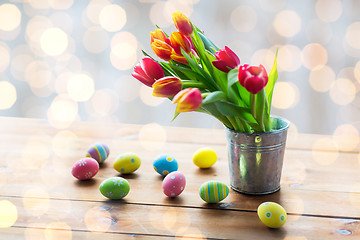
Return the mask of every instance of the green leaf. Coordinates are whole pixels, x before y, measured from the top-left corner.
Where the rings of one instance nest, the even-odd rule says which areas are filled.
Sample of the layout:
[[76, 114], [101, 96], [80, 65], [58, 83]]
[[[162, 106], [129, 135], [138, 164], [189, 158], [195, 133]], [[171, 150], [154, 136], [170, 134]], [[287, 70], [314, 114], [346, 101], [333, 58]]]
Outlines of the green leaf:
[[216, 91], [211, 93], [203, 100], [202, 104], [207, 104], [219, 101], [223, 101], [226, 100], [226, 94], [225, 96], [224, 92], [220, 91]]
[[228, 72], [227, 78], [228, 82], [228, 87], [231, 88], [232, 86], [233, 85], [238, 82], [238, 71], [240, 70], [236, 69], [232, 69], [232, 70]]
[[272, 104], [272, 98], [274, 86], [278, 77], [277, 66], [277, 59], [278, 51], [277, 49], [275, 56], [274, 64], [270, 73], [268, 77], [268, 82], [265, 88], [267, 98], [269, 106], [268, 112], [270, 116], [271, 102]]
[[175, 112], [173, 119], [172, 118], [171, 122], [175, 120], [180, 113]]
[[222, 114], [226, 116], [237, 117], [241, 118], [245, 122], [257, 124], [256, 120], [254, 118], [248, 108], [244, 108], [228, 102], [220, 101], [221, 102], [216, 102], [215, 104], [217, 108]]
[[220, 49], [209, 39], [199, 30], [197, 30], [198, 34], [203, 42], [206, 50], [207, 50], [213, 53], [213, 54]]

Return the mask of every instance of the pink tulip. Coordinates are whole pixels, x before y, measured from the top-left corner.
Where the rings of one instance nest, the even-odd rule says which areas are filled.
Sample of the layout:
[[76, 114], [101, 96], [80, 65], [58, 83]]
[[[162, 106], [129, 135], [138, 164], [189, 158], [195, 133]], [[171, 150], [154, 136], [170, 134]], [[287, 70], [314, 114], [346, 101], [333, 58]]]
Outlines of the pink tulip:
[[176, 77], [168, 76], [169, 77], [164, 77], [158, 80], [152, 85], [153, 89], [153, 96], [158, 97], [173, 97], [180, 91], [182, 87], [182, 83], [180, 79]]
[[156, 80], [164, 77], [164, 72], [160, 65], [155, 61], [148, 57], [144, 57], [134, 68], [134, 72], [131, 75], [147, 86], [151, 87]]
[[227, 73], [228, 72], [232, 69], [233, 69], [240, 65], [240, 61], [238, 57], [231, 49], [226, 46], [225, 45], [225, 49], [221, 49], [216, 52], [215, 54], [216, 60], [212, 62], [215, 67], [222, 71]]
[[252, 66], [245, 64], [242, 66], [240, 66], [238, 76], [239, 81], [241, 85], [247, 89], [250, 93], [255, 94], [256, 94], [263, 89], [266, 85], [268, 81], [268, 76], [266, 71], [263, 65], [256, 66]]
[[177, 113], [195, 111], [199, 109], [201, 105], [202, 101], [202, 98], [200, 90], [196, 88], [186, 88], [177, 93], [173, 99], [173, 104], [177, 103], [176, 112]]

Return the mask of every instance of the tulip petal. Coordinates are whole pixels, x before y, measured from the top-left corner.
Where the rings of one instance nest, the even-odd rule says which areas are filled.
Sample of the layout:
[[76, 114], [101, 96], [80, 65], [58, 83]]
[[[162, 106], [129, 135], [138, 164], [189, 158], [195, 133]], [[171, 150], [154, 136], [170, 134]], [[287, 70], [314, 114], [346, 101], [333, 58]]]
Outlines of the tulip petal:
[[156, 80], [161, 78], [164, 77], [164, 72], [160, 65], [149, 57], [144, 57], [140, 63], [142, 68], [147, 75], [151, 78]]
[[158, 97], [172, 97], [176, 95], [181, 89], [182, 88], [182, 84], [181, 80], [175, 77], [169, 76], [170, 77], [165, 77], [158, 80], [152, 85], [153, 89], [153, 96]]

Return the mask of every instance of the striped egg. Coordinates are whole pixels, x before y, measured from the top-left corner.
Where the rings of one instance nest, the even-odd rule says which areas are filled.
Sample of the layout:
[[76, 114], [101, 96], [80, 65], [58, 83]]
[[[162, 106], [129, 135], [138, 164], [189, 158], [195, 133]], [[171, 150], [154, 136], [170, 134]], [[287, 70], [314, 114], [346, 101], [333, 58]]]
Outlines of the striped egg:
[[221, 201], [227, 197], [229, 193], [229, 189], [227, 185], [221, 182], [217, 181], [208, 181], [201, 185], [199, 193], [200, 193], [200, 197], [206, 202], [211, 203], [216, 203]]
[[86, 157], [90, 157], [94, 159], [99, 163], [103, 163], [107, 158], [109, 155], [109, 148], [106, 144], [100, 143], [93, 143], [88, 149], [86, 155]]

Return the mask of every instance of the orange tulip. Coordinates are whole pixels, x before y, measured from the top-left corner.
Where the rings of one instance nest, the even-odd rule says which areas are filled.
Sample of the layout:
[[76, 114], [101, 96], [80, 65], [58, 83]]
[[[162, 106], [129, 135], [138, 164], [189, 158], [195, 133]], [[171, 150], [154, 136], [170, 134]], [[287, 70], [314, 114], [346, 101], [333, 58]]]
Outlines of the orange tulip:
[[181, 54], [180, 55], [176, 53], [174, 49], [173, 49], [171, 53], [171, 56], [170, 56], [172, 60], [185, 64], [188, 64], [188, 62], [185, 57]]
[[154, 32], [150, 32], [151, 39], [150, 43], [152, 44], [155, 40], [156, 39], [157, 39], [166, 43], [170, 45], [170, 39], [168, 37], [167, 38], [165, 34], [162, 30], [158, 29], [154, 29], [156, 30]]
[[181, 55], [181, 47], [185, 52], [189, 53], [192, 49], [192, 45], [190, 41], [186, 36], [179, 32], [173, 32], [170, 37], [171, 46], [172, 46], [175, 51], [178, 55]]
[[177, 93], [173, 99], [173, 104], [177, 103], [176, 112], [177, 113], [195, 111], [199, 109], [200, 107], [202, 102], [202, 98], [200, 90], [196, 88], [186, 88]]
[[153, 89], [153, 93], [152, 95], [156, 97], [172, 97], [176, 95], [181, 89], [182, 87], [182, 83], [180, 79], [176, 77], [170, 76], [166, 77], [164, 77], [158, 80], [152, 85]]
[[158, 39], [154, 39], [153, 43], [151, 43], [151, 47], [154, 53], [160, 58], [166, 61], [172, 60], [171, 59], [171, 53], [173, 49], [170, 45], [165, 42], [162, 41]]
[[190, 21], [185, 15], [178, 11], [174, 13], [173, 13], [172, 17], [176, 27], [179, 31], [180, 32], [186, 36], [189, 36], [193, 34], [193, 30], [192, 25]]

